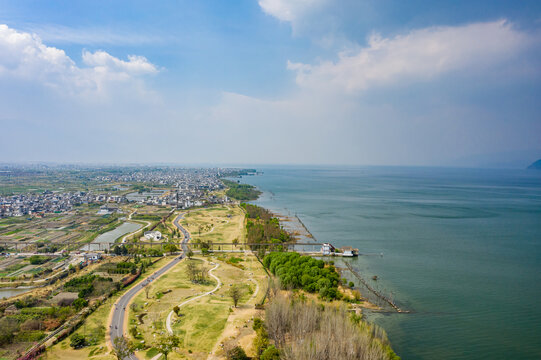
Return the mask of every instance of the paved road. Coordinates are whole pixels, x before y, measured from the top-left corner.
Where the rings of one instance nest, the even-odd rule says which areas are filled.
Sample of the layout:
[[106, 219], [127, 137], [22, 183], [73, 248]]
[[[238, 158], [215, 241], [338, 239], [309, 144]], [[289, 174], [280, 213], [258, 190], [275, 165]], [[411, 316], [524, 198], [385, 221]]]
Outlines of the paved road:
[[[190, 241], [190, 233], [179, 224], [179, 220], [184, 216], [184, 213], [178, 216], [173, 222], [176, 227], [183, 233], [184, 238], [181, 244], [182, 250], [182, 254], [155, 272], [144, 280], [133, 287], [127, 292], [117, 301], [113, 314], [110, 330], [110, 338], [112, 343], [116, 337], [123, 336], [123, 329], [124, 321], [128, 304], [131, 300], [145, 285], [149, 284], [163, 274], [180, 262], [188, 251], [187, 243]], [[127, 359], [133, 360], [137, 360], [137, 357], [132, 353]]]

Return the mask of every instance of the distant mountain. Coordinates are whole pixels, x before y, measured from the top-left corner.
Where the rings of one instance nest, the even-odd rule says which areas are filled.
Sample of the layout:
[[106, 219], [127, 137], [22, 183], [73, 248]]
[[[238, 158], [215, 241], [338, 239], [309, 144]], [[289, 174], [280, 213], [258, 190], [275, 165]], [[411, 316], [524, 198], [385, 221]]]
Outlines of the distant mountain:
[[528, 169], [532, 169], [541, 170], [541, 159], [540, 159], [536, 161], [529, 166], [528, 165]]

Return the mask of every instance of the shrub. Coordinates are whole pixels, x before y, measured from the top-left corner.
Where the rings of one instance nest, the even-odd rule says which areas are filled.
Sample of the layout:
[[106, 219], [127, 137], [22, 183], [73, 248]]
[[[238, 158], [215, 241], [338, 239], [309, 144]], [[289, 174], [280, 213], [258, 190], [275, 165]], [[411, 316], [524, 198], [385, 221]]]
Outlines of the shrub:
[[226, 358], [229, 360], [247, 360], [249, 359], [246, 354], [244, 350], [239, 346], [237, 346], [227, 351]]
[[88, 301], [83, 298], [79, 298], [74, 301], [73, 302], [72, 304], [76, 310], [77, 312], [88, 305]]
[[14, 333], [18, 331], [19, 327], [18, 322], [14, 319], [5, 317], [0, 320], [0, 346], [11, 343], [14, 337]]
[[75, 349], [78, 349], [83, 347], [86, 346], [86, 340], [84, 336], [80, 334], [73, 334], [70, 338], [70, 346]]
[[280, 358], [280, 353], [278, 349], [273, 345], [270, 345], [260, 356], [260, 360], [279, 360]]
[[260, 328], [262, 327], [263, 323], [262, 319], [258, 318], [254, 318], [253, 323], [253, 329], [256, 331]]
[[33, 255], [29, 257], [28, 260], [32, 265], [39, 265], [44, 263], [48, 261], [49, 259], [49, 257], [45, 256]]

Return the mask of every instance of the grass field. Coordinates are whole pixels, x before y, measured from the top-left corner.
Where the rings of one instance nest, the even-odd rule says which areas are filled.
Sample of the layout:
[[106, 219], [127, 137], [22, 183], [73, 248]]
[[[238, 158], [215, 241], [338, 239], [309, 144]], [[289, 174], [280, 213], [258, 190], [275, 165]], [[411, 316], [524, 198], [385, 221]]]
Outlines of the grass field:
[[[143, 291], [134, 299], [135, 309], [130, 304], [129, 321], [129, 327], [136, 327], [139, 335], [133, 340], [140, 343], [143, 341], [150, 346], [154, 343], [155, 339], [166, 333], [165, 321], [172, 308], [190, 298], [211, 290], [216, 286], [215, 280], [209, 277], [210, 281], [204, 285], [192, 283], [188, 278], [186, 269], [188, 261], [193, 261], [200, 265], [204, 265], [209, 269], [213, 267], [209, 262], [214, 262], [221, 265], [212, 273], [220, 278], [223, 283], [222, 287], [213, 294], [198, 299], [180, 308], [181, 317], [174, 315], [172, 327], [175, 334], [180, 337], [181, 341], [179, 352], [169, 355], [169, 359], [206, 359], [209, 353], [214, 350], [236, 312], [253, 309], [254, 304], [262, 299], [266, 291], [267, 281], [261, 266], [253, 256], [236, 255], [245, 258], [238, 263], [243, 269], [227, 264], [229, 256], [202, 258], [183, 261], [153, 284], [149, 293], [149, 299]], [[228, 294], [231, 284], [239, 284], [244, 291], [238, 309], [230, 310], [232, 306], [232, 301]], [[150, 359], [158, 353], [152, 348], [142, 351], [138, 354], [140, 358]], [[137, 319], [143, 312], [142, 323]]]
[[187, 213], [181, 223], [192, 235], [194, 241], [206, 242], [210, 241], [215, 244], [224, 243], [233, 243], [236, 238], [239, 244], [245, 243], [244, 213], [240, 207], [233, 205], [231, 206], [217, 206], [198, 210]]

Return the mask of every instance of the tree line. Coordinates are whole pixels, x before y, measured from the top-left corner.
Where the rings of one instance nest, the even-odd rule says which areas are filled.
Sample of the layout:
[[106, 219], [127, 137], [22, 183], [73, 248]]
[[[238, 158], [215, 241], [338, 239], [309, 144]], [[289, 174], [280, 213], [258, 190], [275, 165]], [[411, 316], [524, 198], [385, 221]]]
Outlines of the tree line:
[[240, 184], [236, 182], [228, 180], [223, 179], [221, 180], [228, 189], [226, 192], [226, 195], [231, 198], [243, 201], [250, 200], [255, 200], [260, 196], [261, 192], [251, 185], [247, 184]]
[[252, 204], [242, 203], [241, 206], [246, 212], [248, 220], [246, 225], [247, 235], [247, 243], [258, 243], [279, 244], [293, 241], [294, 239], [292, 235], [281, 227], [279, 219], [273, 216], [268, 210]]
[[322, 299], [332, 300], [341, 298], [341, 294], [338, 290], [338, 286], [340, 282], [340, 278], [338, 273], [333, 265], [326, 265], [323, 260], [317, 260], [309, 256], [303, 256], [294, 252], [272, 252], [265, 256], [263, 260], [263, 264], [271, 273], [279, 278], [282, 287], [288, 289], [302, 289], [307, 292], [312, 293], [318, 293]]

